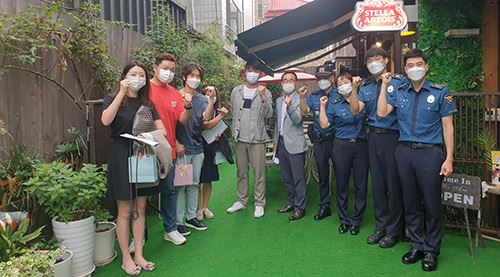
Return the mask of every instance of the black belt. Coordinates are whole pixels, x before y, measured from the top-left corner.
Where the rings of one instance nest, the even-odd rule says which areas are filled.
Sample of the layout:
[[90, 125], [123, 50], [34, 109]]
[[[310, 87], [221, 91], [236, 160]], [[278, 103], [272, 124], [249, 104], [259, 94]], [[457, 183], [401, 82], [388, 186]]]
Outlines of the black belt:
[[343, 142], [356, 143], [360, 143], [365, 141], [365, 139], [363, 138], [350, 138], [346, 139], [340, 138], [335, 138], [335, 140], [338, 140]]
[[382, 134], [399, 134], [399, 132], [398, 130], [394, 130], [382, 128], [368, 126], [368, 129], [369, 133]]
[[422, 143], [404, 142], [400, 142], [401, 145], [414, 149], [428, 149], [436, 147], [441, 147], [441, 145], [439, 144], [432, 144]]
[[311, 132], [310, 137], [310, 138], [313, 143], [316, 142], [330, 141], [333, 140], [334, 136], [334, 133], [319, 133]]

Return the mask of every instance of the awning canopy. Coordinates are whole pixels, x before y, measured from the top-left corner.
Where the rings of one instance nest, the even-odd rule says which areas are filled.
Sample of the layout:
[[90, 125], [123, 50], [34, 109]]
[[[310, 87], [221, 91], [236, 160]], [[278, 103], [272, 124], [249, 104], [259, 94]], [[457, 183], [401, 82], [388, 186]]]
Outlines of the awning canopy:
[[359, 0], [316, 0], [303, 6], [248, 30], [238, 35], [235, 42], [237, 49], [236, 54], [246, 61], [252, 60], [256, 60], [262, 63], [265, 67], [266, 73], [271, 74], [282, 65], [302, 57], [308, 54], [328, 46], [355, 33], [350, 22], [355, 4]]

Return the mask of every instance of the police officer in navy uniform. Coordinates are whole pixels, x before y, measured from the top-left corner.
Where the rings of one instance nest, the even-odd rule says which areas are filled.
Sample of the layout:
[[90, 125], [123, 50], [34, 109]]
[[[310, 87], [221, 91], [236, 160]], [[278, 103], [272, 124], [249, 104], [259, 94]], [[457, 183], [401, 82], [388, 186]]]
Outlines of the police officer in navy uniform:
[[[365, 113], [363, 111], [355, 115], [351, 113], [349, 102], [358, 100], [350, 94], [357, 89], [362, 81], [358, 76], [354, 81], [349, 73], [344, 72], [337, 75], [337, 89], [338, 93], [332, 93], [329, 100], [326, 96], [321, 98], [320, 122], [322, 127], [326, 128], [332, 125], [335, 127], [335, 137], [332, 150], [335, 154], [333, 157], [337, 191], [337, 202], [338, 214], [340, 222], [339, 233], [343, 234], [350, 230], [352, 235], [358, 235], [361, 223], [366, 207], [368, 169], [368, 147], [366, 139], [365, 122]], [[348, 213], [348, 189], [350, 181], [351, 171], [353, 174], [355, 189], [354, 213], [351, 217]], [[326, 106], [329, 101], [330, 105]]]
[[[453, 170], [454, 131], [453, 122], [453, 114], [457, 112], [452, 96], [447, 88], [437, 84], [430, 83], [425, 77], [428, 70], [427, 58], [421, 50], [414, 49], [407, 52], [404, 56], [404, 62], [407, 75], [411, 82], [400, 86], [397, 91], [389, 92], [388, 87], [392, 78], [388, 73], [382, 77], [384, 81], [378, 101], [378, 115], [382, 117], [389, 115], [392, 111], [396, 110], [400, 133], [400, 138], [395, 154], [397, 169], [402, 182], [405, 219], [410, 236], [411, 250], [402, 256], [403, 264], [412, 264], [422, 259], [422, 270], [427, 271], [434, 271], [437, 267], [442, 236], [441, 197], [441, 183], [443, 176], [449, 176]], [[442, 151], [444, 142], [446, 151]]]
[[[384, 117], [377, 116], [377, 100], [382, 84], [382, 74], [386, 74], [388, 59], [385, 50], [377, 47], [372, 47], [365, 53], [365, 60], [367, 68], [371, 75], [362, 85], [358, 94], [354, 90], [352, 96], [360, 100], [350, 102], [351, 112], [357, 114], [363, 111], [367, 113], [369, 164], [370, 168], [375, 221], [375, 232], [367, 238], [367, 244], [377, 244], [383, 248], [391, 248], [399, 241], [399, 237], [403, 232], [403, 204], [401, 184], [395, 166], [394, 154], [399, 138], [398, 126], [395, 111]], [[402, 84], [409, 81], [403, 76], [398, 74], [393, 74], [387, 90], [392, 93]]]
[[323, 96], [328, 96], [335, 92], [334, 83], [335, 62], [328, 61], [318, 67], [315, 74], [318, 81], [319, 90], [308, 95], [308, 90], [305, 86], [299, 89], [300, 99], [300, 109], [303, 117], [313, 111], [314, 115], [314, 121], [312, 131], [308, 133], [310, 138], [313, 143], [313, 149], [316, 163], [318, 168], [319, 178], [320, 204], [320, 208], [313, 218], [316, 220], [321, 220], [331, 215], [330, 200], [331, 195], [330, 186], [330, 166], [329, 159], [333, 162], [332, 155], [332, 143], [334, 136], [334, 127], [321, 128], [319, 120], [320, 104], [320, 98]]

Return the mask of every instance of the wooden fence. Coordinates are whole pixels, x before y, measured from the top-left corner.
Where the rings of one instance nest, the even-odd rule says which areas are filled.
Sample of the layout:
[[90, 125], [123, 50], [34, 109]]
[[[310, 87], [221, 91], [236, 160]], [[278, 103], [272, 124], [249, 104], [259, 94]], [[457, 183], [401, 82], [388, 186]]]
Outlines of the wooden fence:
[[[71, 127], [78, 127], [82, 133], [87, 133], [86, 127], [85, 104], [81, 101], [82, 110], [66, 95], [53, 84], [43, 78], [25, 71], [12, 70], [0, 75], [0, 117], [5, 123], [12, 137], [6, 136], [0, 137], [0, 149], [7, 149], [16, 144], [24, 144], [36, 153], [40, 153], [42, 158], [49, 158], [54, 152], [56, 145], [65, 139], [67, 130]], [[128, 61], [129, 54], [136, 48], [140, 46], [143, 39], [142, 35], [133, 31], [109, 25], [107, 29], [106, 39], [110, 48], [110, 53], [117, 61], [116, 66], [119, 68]], [[83, 64], [76, 64], [79, 76], [77, 77], [73, 66], [69, 65], [68, 70], [64, 71], [57, 69], [50, 75], [70, 91], [72, 96], [78, 98], [80, 93], [77, 83], [78, 77], [85, 82], [90, 81], [91, 75]], [[0, 13], [19, 13], [31, 5], [43, 5], [44, 1], [26, 0], [17, 1], [7, 0], [0, 0]], [[50, 53], [43, 55], [37, 66], [41, 67], [53, 64], [57, 57]], [[99, 98], [110, 92], [93, 92], [91, 99]]]

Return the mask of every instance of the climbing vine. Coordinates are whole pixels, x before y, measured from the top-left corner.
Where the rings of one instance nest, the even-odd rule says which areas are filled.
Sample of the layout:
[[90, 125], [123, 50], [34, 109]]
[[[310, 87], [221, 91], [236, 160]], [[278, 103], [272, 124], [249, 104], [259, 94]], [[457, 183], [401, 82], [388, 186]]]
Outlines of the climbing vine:
[[[107, 22], [99, 17], [100, 6], [83, 1], [80, 6], [74, 10], [67, 10], [63, 5], [64, 1], [58, 0], [47, 6], [31, 6], [19, 14], [0, 14], [0, 47], [3, 53], [0, 57], [0, 74], [10, 70], [24, 71], [42, 78], [56, 86], [62, 91], [81, 109], [81, 99], [86, 99], [91, 91], [97, 87], [103, 91], [110, 91], [115, 84], [118, 74], [114, 66], [116, 61], [111, 57], [105, 39], [106, 23], [121, 25], [115, 22]], [[80, 93], [77, 97], [72, 94], [69, 89], [58, 77], [57, 73], [72, 69], [76, 75]], [[81, 80], [80, 64], [83, 64], [91, 75], [90, 81]], [[51, 54], [57, 59], [45, 59]], [[50, 60], [54, 60], [53, 64], [46, 64]]]

